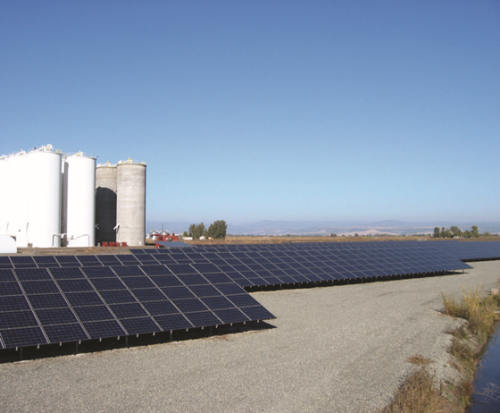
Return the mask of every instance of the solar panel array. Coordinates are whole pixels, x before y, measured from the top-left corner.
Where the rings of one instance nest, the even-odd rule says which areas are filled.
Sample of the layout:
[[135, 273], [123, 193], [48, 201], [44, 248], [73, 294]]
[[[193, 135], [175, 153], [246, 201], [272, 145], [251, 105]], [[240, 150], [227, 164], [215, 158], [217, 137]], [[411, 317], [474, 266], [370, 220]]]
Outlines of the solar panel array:
[[100, 256], [42, 256], [38, 257], [20, 256], [0, 257], [0, 344], [3, 349], [53, 343], [70, 342], [221, 325], [273, 318], [275, 317], [244, 290], [226, 277], [199, 272], [194, 268], [184, 272], [184, 276], [176, 276], [163, 265], [127, 265], [133, 263], [140, 264], [132, 255]]
[[144, 264], [153, 262], [164, 264], [175, 272], [190, 265], [198, 267], [202, 263], [209, 264], [212, 272], [218, 272], [229, 278], [242, 287], [262, 287], [272, 285], [294, 284], [316, 282], [349, 280], [356, 279], [365, 280], [383, 277], [424, 274], [471, 268], [453, 255], [433, 247], [432, 243], [416, 242], [393, 243], [387, 242], [381, 243], [311, 243], [279, 244], [227, 245], [206, 246], [187, 249], [136, 249], [132, 250], [136, 258]]
[[132, 250], [132, 254], [109, 255], [45, 256], [0, 256], [0, 348], [4, 349], [169, 331], [173, 331], [274, 318], [272, 314], [251, 297], [243, 288], [250, 288], [336, 281], [375, 280], [384, 277], [436, 273], [471, 268], [459, 259], [475, 260], [500, 258], [500, 242], [381, 242], [377, 243], [353, 242], [349, 243], [311, 243], [244, 245], [212, 245], [189, 248], [155, 249], [149, 248]]

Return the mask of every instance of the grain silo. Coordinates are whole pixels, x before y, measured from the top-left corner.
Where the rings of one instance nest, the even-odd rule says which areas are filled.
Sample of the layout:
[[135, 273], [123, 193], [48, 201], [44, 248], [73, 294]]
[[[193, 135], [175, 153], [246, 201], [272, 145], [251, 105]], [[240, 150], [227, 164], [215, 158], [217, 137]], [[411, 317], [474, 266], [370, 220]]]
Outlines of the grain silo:
[[25, 175], [26, 183], [20, 187], [28, 196], [28, 204], [27, 241], [34, 247], [60, 247], [61, 210], [61, 170], [62, 154], [59, 152], [54, 152], [51, 146], [49, 145], [28, 153], [28, 168]]
[[95, 236], [96, 242], [101, 245], [105, 242], [116, 242], [116, 232], [117, 194], [117, 165], [106, 164], [97, 166], [96, 171], [95, 200], [96, 205], [95, 210], [95, 217], [96, 229]]
[[117, 172], [117, 242], [125, 242], [131, 246], [142, 246], [145, 244], [146, 192], [146, 163], [136, 163], [129, 159], [128, 161], [122, 161], [118, 163]]
[[22, 150], [22, 152], [9, 156], [7, 162], [6, 175], [4, 179], [6, 179], [6, 194], [5, 199], [8, 200], [6, 207], [7, 213], [7, 234], [15, 238], [17, 247], [26, 247], [28, 243], [27, 235], [28, 223], [28, 177], [29, 165], [28, 154]]
[[96, 173], [95, 162], [95, 158], [85, 156], [80, 152], [74, 155], [66, 157], [63, 164], [63, 189], [62, 204], [63, 208], [61, 233], [65, 234], [66, 244], [69, 247], [86, 247], [95, 245], [95, 179]]
[[[2, 194], [2, 198], [6, 197], [8, 188], [8, 172], [8, 161], [6, 156], [0, 156], [0, 194]], [[0, 235], [7, 235], [7, 220], [8, 218], [7, 213], [7, 209], [8, 203], [5, 198], [0, 204]]]

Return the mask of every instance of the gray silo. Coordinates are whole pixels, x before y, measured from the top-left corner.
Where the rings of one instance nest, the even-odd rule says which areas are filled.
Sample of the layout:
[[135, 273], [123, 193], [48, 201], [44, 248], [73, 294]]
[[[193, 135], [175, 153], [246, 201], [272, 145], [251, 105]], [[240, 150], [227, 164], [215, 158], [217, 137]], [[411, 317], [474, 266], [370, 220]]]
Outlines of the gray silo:
[[98, 165], [96, 169], [96, 189], [95, 198], [96, 206], [95, 210], [96, 214], [95, 220], [96, 224], [96, 232], [95, 239], [101, 246], [103, 242], [116, 242], [116, 237], [117, 209], [117, 166], [108, 164], [102, 165]]
[[130, 246], [145, 246], [145, 240], [146, 200], [146, 163], [136, 163], [129, 159], [128, 161], [122, 161], [118, 163], [117, 170], [117, 208], [116, 223], [117, 229], [116, 242], [125, 242]]

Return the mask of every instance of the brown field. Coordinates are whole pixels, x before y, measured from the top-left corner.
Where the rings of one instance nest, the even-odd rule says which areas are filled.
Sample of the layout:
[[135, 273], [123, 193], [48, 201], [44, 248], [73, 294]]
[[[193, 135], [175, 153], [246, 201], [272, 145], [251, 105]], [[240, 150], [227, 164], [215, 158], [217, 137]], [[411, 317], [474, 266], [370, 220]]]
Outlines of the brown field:
[[[372, 242], [395, 241], [412, 241], [423, 240], [441, 242], [451, 241], [453, 239], [435, 239], [431, 237], [413, 236], [361, 236], [357, 237], [351, 236], [339, 236], [335, 237], [317, 236], [271, 236], [267, 237], [263, 236], [229, 236], [224, 239], [217, 240], [213, 239], [200, 241], [201, 240], [183, 241], [191, 245], [216, 245], [220, 244], [224, 245], [241, 244], [273, 244], [296, 243], [325, 242]], [[481, 241], [500, 241], [500, 236], [491, 236], [489, 237], [482, 237], [475, 239], [461, 239], [460, 241], [466, 242]]]

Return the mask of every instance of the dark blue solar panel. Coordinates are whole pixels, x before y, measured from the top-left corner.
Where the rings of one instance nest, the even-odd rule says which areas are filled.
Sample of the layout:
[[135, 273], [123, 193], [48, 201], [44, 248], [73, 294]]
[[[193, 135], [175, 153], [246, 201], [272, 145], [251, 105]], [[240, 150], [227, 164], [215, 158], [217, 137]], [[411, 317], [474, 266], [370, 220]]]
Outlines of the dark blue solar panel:
[[123, 304], [116, 304], [110, 305], [111, 309], [119, 319], [128, 318], [147, 316], [147, 314], [140, 304], [136, 303], [127, 303]]
[[95, 290], [90, 283], [85, 279], [69, 279], [67, 280], [58, 280], [57, 282], [64, 293], [65, 292], [91, 292]]
[[19, 295], [17, 296], [0, 296], [0, 313], [8, 311], [14, 311], [31, 310], [25, 297]]
[[80, 263], [84, 266], [102, 266], [101, 262], [99, 261], [95, 255], [77, 255], [76, 257]]
[[66, 342], [70, 342], [74, 341], [85, 340], [89, 338], [83, 329], [79, 324], [68, 324], [64, 325], [54, 325], [46, 326], [44, 329], [51, 343]]
[[212, 310], [230, 308], [234, 308], [234, 304], [232, 303], [226, 298], [222, 296], [217, 296], [219, 297], [207, 297], [201, 298], [201, 300], [208, 308]]
[[108, 267], [88, 267], [86, 268], [82, 268], [82, 271], [86, 274], [88, 278], [111, 278], [116, 277], [116, 274]]
[[54, 256], [34, 256], [33, 258], [35, 262], [40, 268], [45, 267], [59, 267], [59, 265]]
[[183, 284], [179, 279], [178, 277], [172, 275], [170, 276], [166, 275], [164, 276], [151, 276], [151, 280], [159, 287], [181, 286], [183, 286]]
[[36, 314], [42, 325], [47, 326], [47, 325], [64, 324], [77, 323], [78, 321], [72, 312], [69, 308], [58, 308], [54, 309], [44, 309], [36, 310]]
[[42, 330], [38, 327], [33, 327], [29, 328], [20, 328], [8, 330], [0, 330], [0, 335], [2, 339], [5, 344], [5, 348], [23, 347], [39, 345], [40, 344], [46, 344], [47, 342], [43, 334]]
[[113, 290], [122, 290], [126, 289], [125, 285], [119, 279], [115, 277], [116, 278], [98, 278], [92, 279], [92, 283], [94, 286], [98, 291]]
[[214, 313], [222, 320], [224, 324], [243, 322], [249, 321], [251, 319], [246, 315], [244, 314], [239, 310], [235, 308], [231, 308], [233, 309], [224, 309], [214, 310]]
[[31, 256], [11, 256], [10, 258], [15, 268], [36, 268], [37, 266], [35, 262]]
[[64, 298], [61, 294], [44, 294], [40, 295], [29, 295], [28, 297], [31, 304], [34, 309], [60, 308], [68, 307], [68, 305]]
[[68, 268], [50, 268], [50, 272], [55, 279], [81, 279], [85, 278], [79, 267], [70, 267]]
[[83, 306], [96, 305], [102, 304], [102, 301], [98, 294], [94, 292], [76, 292], [72, 293], [65, 293], [65, 296], [69, 302], [73, 307], [79, 306]]
[[171, 314], [167, 315], [154, 316], [154, 318], [164, 331], [175, 330], [188, 329], [194, 326], [181, 314]]
[[151, 333], [161, 331], [161, 330], [153, 320], [149, 317], [144, 317], [140, 318], [134, 318], [121, 320], [122, 325], [127, 331], [130, 335], [136, 334]]
[[12, 268], [14, 267], [9, 257], [7, 256], [0, 256], [0, 268]]
[[15, 312], [5, 312], [1, 313], [0, 318], [0, 330], [5, 329], [17, 328], [24, 327], [37, 326], [38, 324], [36, 319], [31, 311], [19, 311]]
[[143, 303], [147, 301], [152, 301], [165, 300], [166, 298], [164, 294], [159, 289], [155, 288], [148, 288], [144, 289], [136, 289], [132, 290], [132, 293], [136, 296], [139, 301]]
[[101, 291], [100, 293], [103, 298], [108, 304], [125, 303], [138, 302], [134, 297], [129, 291], [125, 290], [115, 290], [113, 291]]
[[200, 300], [195, 298], [190, 298], [192, 299], [176, 299], [172, 300], [172, 301], [177, 308], [179, 308], [182, 313], [185, 313], [201, 311], [205, 311], [208, 309]]
[[76, 267], [81, 266], [80, 262], [77, 260], [75, 256], [55, 256], [56, 261], [57, 260], [61, 267]]
[[111, 320], [107, 321], [102, 321], [88, 322], [82, 323], [89, 334], [93, 339], [114, 337], [123, 336], [127, 335], [125, 331], [121, 328], [117, 321]]
[[109, 266], [114, 265], [114, 266], [121, 265], [121, 261], [119, 261], [117, 257], [112, 255], [99, 255], [95, 257], [97, 257], [99, 261], [105, 265]]
[[155, 284], [146, 277], [142, 276], [143, 277], [126, 277], [122, 279], [123, 283], [124, 283], [130, 288], [151, 288], [156, 287]]
[[21, 283], [27, 295], [28, 294], [39, 294], [60, 293], [58, 288], [53, 281], [27, 281]]
[[75, 312], [82, 322], [91, 321], [106, 320], [110, 320], [114, 319], [114, 317], [107, 307], [103, 305], [98, 306], [76, 307]]
[[16, 272], [17, 276], [20, 281], [25, 281], [46, 280], [52, 280], [51, 276], [46, 269], [28, 268], [23, 269], [17, 269]]
[[116, 266], [112, 267], [115, 273], [122, 277], [141, 276], [145, 275], [144, 274], [143, 270], [142, 272], [139, 266], [134, 266], [130, 265], [132, 266], [126, 266], [118, 267]]
[[148, 275], [170, 275], [172, 274], [170, 270], [166, 267], [163, 265], [145, 265], [141, 267], [144, 272]]
[[9, 281], [16, 281], [16, 279], [12, 270], [8, 269], [0, 269], [0, 282]]
[[170, 301], [160, 301], [144, 302], [143, 304], [146, 309], [150, 314], [155, 316], [158, 315], [175, 314], [180, 312]]
[[220, 324], [223, 324], [214, 314], [208, 311], [203, 311], [199, 312], [195, 312], [186, 314], [186, 316], [193, 325], [195, 327], [199, 327], [212, 326]]
[[195, 297], [191, 291], [188, 288], [184, 287], [171, 287], [167, 288], [160, 288], [169, 299], [186, 298], [193, 298]]

